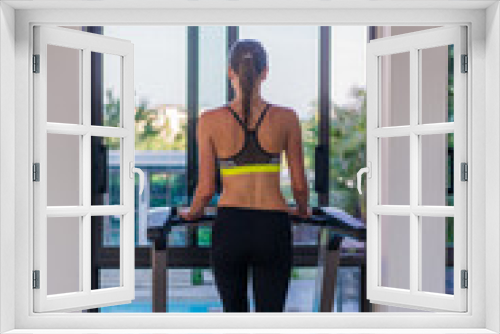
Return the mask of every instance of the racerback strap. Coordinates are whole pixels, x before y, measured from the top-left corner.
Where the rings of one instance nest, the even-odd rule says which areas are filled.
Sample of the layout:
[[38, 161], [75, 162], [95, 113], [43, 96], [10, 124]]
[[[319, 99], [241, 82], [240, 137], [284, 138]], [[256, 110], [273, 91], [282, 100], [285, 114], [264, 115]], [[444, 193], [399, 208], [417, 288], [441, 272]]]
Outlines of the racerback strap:
[[270, 104], [267, 104], [265, 108], [259, 117], [254, 128], [254, 131], [257, 131], [258, 128], [265, 115], [269, 108]]
[[228, 107], [231, 113], [243, 128], [246, 132], [246, 128], [243, 122], [239, 117], [228, 104]]
[[270, 104], [268, 103], [267, 103], [265, 108], [259, 117], [253, 130], [248, 130], [245, 126], [244, 122], [243, 122], [235, 111], [228, 105], [227, 105], [231, 113], [243, 128], [246, 132], [249, 131], [257, 131], [257, 129], [260, 124], [266, 113], [269, 108]]

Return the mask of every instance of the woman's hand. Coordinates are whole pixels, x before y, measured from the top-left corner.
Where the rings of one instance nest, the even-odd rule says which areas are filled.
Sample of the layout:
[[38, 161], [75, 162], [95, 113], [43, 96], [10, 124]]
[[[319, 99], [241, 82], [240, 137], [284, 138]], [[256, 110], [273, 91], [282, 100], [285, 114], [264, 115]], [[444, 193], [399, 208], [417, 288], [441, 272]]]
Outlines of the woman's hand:
[[299, 214], [298, 207], [289, 207], [289, 214], [295, 216], [306, 219], [307, 218], [309, 218], [312, 214], [312, 210], [309, 206], [307, 209], [305, 214]]
[[192, 215], [190, 209], [191, 208], [178, 208], [181, 209], [178, 214], [183, 220], [192, 221], [196, 220], [198, 217]]

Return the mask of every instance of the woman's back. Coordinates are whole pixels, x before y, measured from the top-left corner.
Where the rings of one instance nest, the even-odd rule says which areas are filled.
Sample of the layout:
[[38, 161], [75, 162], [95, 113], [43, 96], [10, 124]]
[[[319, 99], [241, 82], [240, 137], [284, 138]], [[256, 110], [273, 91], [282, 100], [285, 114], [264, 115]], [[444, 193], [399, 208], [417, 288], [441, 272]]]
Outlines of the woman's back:
[[[260, 87], [268, 72], [266, 52], [260, 42], [253, 40], [241, 40], [233, 45], [229, 54], [228, 76], [235, 92], [234, 99], [228, 104], [201, 114], [197, 126], [197, 139], [199, 155], [199, 174], [198, 183], [191, 208], [184, 218], [190, 220], [201, 217], [204, 208], [210, 201], [215, 191], [216, 161], [219, 165], [223, 190], [218, 204], [217, 215], [212, 228], [212, 240], [211, 259], [215, 282], [226, 312], [249, 312], [247, 290], [250, 266], [252, 275], [256, 312], [280, 312], [284, 310], [288, 287], [291, 277], [293, 241], [290, 214], [307, 215], [308, 190], [304, 170], [300, 124], [297, 115], [292, 109], [269, 104], [260, 97]], [[291, 186], [297, 206], [295, 211], [289, 208], [280, 190], [280, 159], [284, 150], [291, 176]]]
[[[277, 210], [287, 210], [288, 206], [280, 190], [280, 172], [250, 172], [231, 175], [222, 175], [222, 183], [223, 191], [219, 200], [218, 206], [227, 206]], [[266, 105], [259, 108], [253, 109], [248, 120], [248, 129], [253, 130], [259, 118], [263, 116], [257, 129], [256, 136], [258, 142], [263, 150], [271, 154], [281, 154], [285, 151], [288, 160], [289, 137], [298, 130], [293, 126], [296, 121], [295, 112], [291, 109], [270, 104], [266, 113], [262, 115]], [[235, 105], [229, 105], [214, 109], [206, 114], [206, 121], [211, 133], [216, 155], [219, 160], [233, 157], [243, 148], [245, 140], [245, 130], [235, 117], [242, 119], [241, 108]], [[235, 112], [237, 116], [231, 115], [231, 110]]]

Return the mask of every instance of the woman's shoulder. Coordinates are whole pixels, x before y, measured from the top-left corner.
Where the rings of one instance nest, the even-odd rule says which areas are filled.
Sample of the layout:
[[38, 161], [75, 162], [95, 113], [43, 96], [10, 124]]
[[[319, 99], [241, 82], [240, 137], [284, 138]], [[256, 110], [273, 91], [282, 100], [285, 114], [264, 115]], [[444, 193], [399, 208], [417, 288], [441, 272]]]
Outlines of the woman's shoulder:
[[298, 117], [297, 113], [296, 112], [293, 108], [287, 106], [281, 105], [272, 104], [271, 106], [272, 110], [272, 117], [285, 126], [289, 124], [294, 121], [294, 119]]
[[282, 116], [286, 117], [295, 112], [293, 108], [287, 106], [275, 104], [271, 104], [270, 108], [274, 109], [272, 110], [274, 111], [272, 112], [277, 111], [279, 115]]
[[[286, 106], [273, 103], [270, 103], [270, 110], [277, 114], [288, 115], [295, 113], [295, 111], [293, 108]], [[205, 110], [201, 115], [207, 115], [207, 117], [215, 117], [219, 115], [226, 114], [228, 110], [227, 104], [220, 106]]]

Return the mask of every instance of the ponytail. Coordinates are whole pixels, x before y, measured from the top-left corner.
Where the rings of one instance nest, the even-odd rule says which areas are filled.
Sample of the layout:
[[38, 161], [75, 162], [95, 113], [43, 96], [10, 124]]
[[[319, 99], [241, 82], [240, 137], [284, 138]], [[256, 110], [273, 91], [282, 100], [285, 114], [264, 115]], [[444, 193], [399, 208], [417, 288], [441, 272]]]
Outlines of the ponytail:
[[258, 78], [266, 67], [267, 65], [267, 54], [262, 45], [259, 41], [250, 39], [243, 39], [235, 42], [232, 46], [229, 52], [229, 62], [230, 66], [236, 73], [238, 77], [241, 91], [242, 107], [243, 111], [244, 123], [247, 129], [250, 119], [252, 104], [252, 99], [254, 95], [256, 87], [255, 86]]
[[244, 123], [247, 129], [248, 129], [251, 108], [251, 104], [254, 90], [254, 85], [256, 80], [257, 74], [254, 63], [254, 60], [251, 53], [247, 53], [243, 58], [238, 72], [239, 76], [239, 80], [242, 92], [242, 99], [244, 118]]

